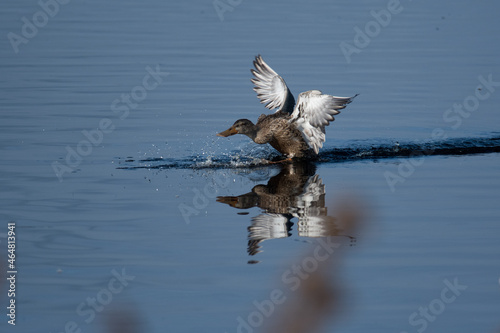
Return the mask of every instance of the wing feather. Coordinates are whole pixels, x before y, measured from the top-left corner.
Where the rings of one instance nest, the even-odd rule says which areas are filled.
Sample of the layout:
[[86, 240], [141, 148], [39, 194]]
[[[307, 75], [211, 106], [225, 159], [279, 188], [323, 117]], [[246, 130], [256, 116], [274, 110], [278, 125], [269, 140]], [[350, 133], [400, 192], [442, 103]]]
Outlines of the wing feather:
[[334, 116], [340, 113], [340, 110], [345, 108], [357, 95], [350, 97], [342, 97], [327, 95], [318, 90], [311, 90], [300, 94], [290, 120], [296, 123], [297, 127], [301, 132], [307, 144], [311, 148], [318, 154], [320, 148], [322, 147], [325, 140], [325, 128], [330, 122], [334, 121]]
[[285, 111], [291, 113], [295, 101], [283, 78], [276, 73], [270, 66], [266, 64], [260, 55], [258, 55], [253, 62], [255, 69], [250, 69], [254, 77], [250, 80], [254, 85], [253, 89], [256, 93], [262, 104], [265, 104], [266, 108], [271, 110], [276, 109]]

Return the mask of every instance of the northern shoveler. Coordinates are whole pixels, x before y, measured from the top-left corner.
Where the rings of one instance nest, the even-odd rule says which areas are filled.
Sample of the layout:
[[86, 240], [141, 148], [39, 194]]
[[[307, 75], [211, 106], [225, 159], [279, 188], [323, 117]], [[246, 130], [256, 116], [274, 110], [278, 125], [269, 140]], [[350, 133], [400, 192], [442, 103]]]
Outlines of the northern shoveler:
[[352, 101], [354, 97], [340, 97], [323, 94], [318, 90], [311, 90], [299, 94], [297, 103], [282, 77], [277, 74], [270, 66], [266, 64], [259, 54], [253, 62], [255, 69], [251, 69], [253, 76], [251, 82], [255, 85], [253, 89], [262, 103], [270, 110], [279, 109], [273, 114], [268, 115], [262, 114], [255, 125], [249, 119], [239, 119], [227, 130], [216, 135], [226, 137], [236, 134], [244, 134], [251, 138], [255, 143], [262, 144], [268, 143], [289, 159], [295, 158], [311, 157], [317, 155], [325, 140], [325, 128], [343, 108]]

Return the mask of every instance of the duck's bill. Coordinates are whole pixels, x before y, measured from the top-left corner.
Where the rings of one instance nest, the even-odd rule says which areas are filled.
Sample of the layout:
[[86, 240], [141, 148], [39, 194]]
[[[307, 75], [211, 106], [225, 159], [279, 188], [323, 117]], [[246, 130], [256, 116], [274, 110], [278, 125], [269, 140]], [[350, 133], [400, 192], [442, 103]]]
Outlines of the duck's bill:
[[218, 196], [216, 200], [218, 202], [230, 205], [231, 207], [238, 208], [239, 204], [239, 202], [238, 197], [230, 196]]
[[234, 127], [230, 127], [230, 128], [224, 131], [217, 134], [217, 136], [224, 137], [226, 137], [237, 134], [238, 132]]

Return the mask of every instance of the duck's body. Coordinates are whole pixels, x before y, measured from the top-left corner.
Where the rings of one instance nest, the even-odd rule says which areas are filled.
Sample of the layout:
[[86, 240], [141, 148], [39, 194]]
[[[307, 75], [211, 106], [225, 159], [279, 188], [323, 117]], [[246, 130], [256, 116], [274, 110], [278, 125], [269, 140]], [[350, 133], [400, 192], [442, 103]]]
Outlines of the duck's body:
[[269, 143], [271, 146], [282, 154], [288, 157], [298, 157], [296, 158], [310, 157], [314, 155], [313, 151], [307, 144], [303, 138], [301, 133], [295, 125], [290, 122], [290, 114], [280, 111], [276, 112], [276, 113], [269, 115], [262, 114], [259, 118], [256, 125], [258, 129], [256, 138], [253, 141], [259, 144]]
[[236, 134], [245, 134], [258, 144], [269, 144], [278, 151], [289, 158], [298, 158], [311, 157], [317, 155], [325, 140], [325, 127], [334, 120], [333, 115], [339, 114], [341, 109], [351, 102], [354, 97], [337, 97], [323, 94], [317, 90], [312, 90], [299, 94], [297, 105], [294, 98], [283, 79], [263, 61], [262, 56], [257, 56], [254, 62], [255, 69], [251, 70], [255, 78], [251, 80], [255, 85], [254, 89], [262, 103], [266, 103], [267, 109], [279, 108], [276, 113], [269, 115], [262, 114], [258, 119], [257, 123], [253, 124], [250, 120], [244, 119], [237, 120], [229, 129], [216, 135], [225, 137]]

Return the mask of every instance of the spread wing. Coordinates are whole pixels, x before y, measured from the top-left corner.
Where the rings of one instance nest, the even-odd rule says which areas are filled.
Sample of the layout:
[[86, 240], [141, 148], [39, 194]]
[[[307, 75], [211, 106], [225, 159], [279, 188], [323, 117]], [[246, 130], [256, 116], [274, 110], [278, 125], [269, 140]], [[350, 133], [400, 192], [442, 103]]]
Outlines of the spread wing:
[[287, 224], [289, 220], [286, 216], [282, 214], [264, 213], [252, 218], [252, 224], [248, 229], [250, 233], [249, 238], [253, 240], [264, 240], [278, 238], [284, 238], [288, 237], [288, 231]]
[[251, 71], [254, 76], [250, 81], [255, 85], [253, 89], [256, 93], [262, 104], [266, 104], [266, 108], [272, 110], [277, 108], [286, 112], [291, 113], [295, 102], [294, 98], [282, 77], [277, 74], [271, 67], [266, 64], [260, 55], [258, 55], [253, 62], [255, 69], [251, 69]]
[[328, 126], [330, 122], [335, 120], [333, 116], [339, 114], [341, 109], [345, 108], [357, 95], [350, 97], [340, 97], [323, 94], [318, 90], [310, 90], [299, 95], [297, 103], [289, 121], [295, 122], [303, 137], [309, 146], [318, 154], [320, 148], [322, 147], [325, 140], [325, 126]]

